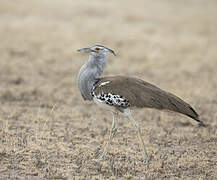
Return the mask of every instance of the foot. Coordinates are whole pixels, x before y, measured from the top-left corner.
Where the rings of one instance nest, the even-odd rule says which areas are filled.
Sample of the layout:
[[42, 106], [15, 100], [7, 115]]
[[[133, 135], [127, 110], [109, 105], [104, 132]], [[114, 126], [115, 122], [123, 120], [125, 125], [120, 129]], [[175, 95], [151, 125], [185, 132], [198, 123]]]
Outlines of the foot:
[[148, 165], [150, 160], [150, 156], [148, 154], [145, 159], [144, 164]]
[[104, 161], [105, 159], [105, 154], [104, 153], [97, 159], [93, 159], [93, 161], [98, 162]]

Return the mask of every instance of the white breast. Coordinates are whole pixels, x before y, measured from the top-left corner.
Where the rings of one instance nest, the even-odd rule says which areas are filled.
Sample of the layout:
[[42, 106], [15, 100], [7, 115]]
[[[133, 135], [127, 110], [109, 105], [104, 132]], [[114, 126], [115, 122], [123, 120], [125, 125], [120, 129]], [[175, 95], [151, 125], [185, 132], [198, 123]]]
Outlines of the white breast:
[[113, 111], [111, 112], [116, 112], [117, 111], [115, 107], [108, 105], [103, 101], [95, 97], [93, 97], [93, 101], [102, 108], [108, 110]]

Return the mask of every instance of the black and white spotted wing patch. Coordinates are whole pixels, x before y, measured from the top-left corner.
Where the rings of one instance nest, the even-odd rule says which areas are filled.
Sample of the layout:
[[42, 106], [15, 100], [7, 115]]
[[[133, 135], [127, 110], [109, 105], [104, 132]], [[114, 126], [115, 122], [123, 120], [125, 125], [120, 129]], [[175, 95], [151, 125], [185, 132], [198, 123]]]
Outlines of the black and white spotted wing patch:
[[125, 107], [129, 107], [130, 105], [128, 100], [120, 95], [118, 95], [110, 93], [103, 93], [103, 92], [99, 94], [96, 95], [93, 91], [93, 97], [94, 97], [98, 100], [108, 105], [112, 106]]

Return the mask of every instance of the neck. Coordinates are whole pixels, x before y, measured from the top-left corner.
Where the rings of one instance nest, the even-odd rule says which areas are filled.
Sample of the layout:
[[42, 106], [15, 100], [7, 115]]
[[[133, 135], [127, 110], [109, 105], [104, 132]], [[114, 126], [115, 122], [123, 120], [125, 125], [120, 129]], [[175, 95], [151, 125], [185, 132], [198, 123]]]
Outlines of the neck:
[[93, 88], [94, 85], [97, 81], [100, 76], [103, 72], [106, 66], [107, 59], [106, 54], [95, 55], [91, 54], [86, 64], [83, 65], [80, 70], [78, 76], [78, 86], [85, 101], [86, 100], [92, 100], [92, 95], [91, 95]]

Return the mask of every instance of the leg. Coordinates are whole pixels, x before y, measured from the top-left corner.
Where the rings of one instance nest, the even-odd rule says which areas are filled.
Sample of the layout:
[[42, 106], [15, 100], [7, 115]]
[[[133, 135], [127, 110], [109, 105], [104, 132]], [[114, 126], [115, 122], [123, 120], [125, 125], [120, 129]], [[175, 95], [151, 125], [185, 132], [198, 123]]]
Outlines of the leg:
[[146, 165], [150, 159], [150, 157], [149, 157], [145, 147], [145, 145], [142, 139], [140, 129], [138, 125], [131, 115], [130, 113], [128, 116], [130, 120], [130, 121], [134, 127], [136, 129], [139, 140], [141, 145], [143, 149], [143, 153], [145, 160]]
[[115, 119], [115, 114], [116, 113], [112, 112], [113, 116], [113, 119], [112, 126], [110, 130], [109, 140], [108, 141], [105, 147], [104, 151], [99, 160], [104, 160], [105, 157], [107, 153], [113, 138], [117, 130], [118, 129], [114, 126], [116, 126]]

